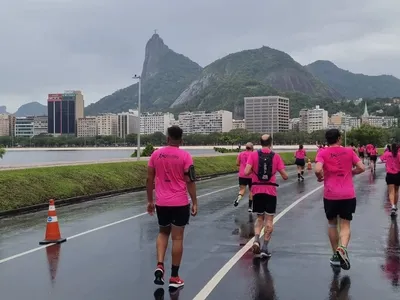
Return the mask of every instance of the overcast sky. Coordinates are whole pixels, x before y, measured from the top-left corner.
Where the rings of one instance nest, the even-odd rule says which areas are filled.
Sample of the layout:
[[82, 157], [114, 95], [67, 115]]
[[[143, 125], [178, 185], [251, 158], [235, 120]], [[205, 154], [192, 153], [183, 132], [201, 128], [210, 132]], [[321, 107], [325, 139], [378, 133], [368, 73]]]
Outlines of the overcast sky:
[[258, 48], [264, 45], [287, 52], [300, 63], [306, 64], [319, 59], [331, 60], [340, 67], [358, 73], [373, 75], [385, 73], [400, 77], [400, 0], [340, 0], [332, 1], [310, 0], [196, 0], [0, 0], [0, 105], [6, 105], [9, 112], [14, 112], [20, 105], [34, 100], [46, 104], [47, 94], [73, 89], [81, 89], [85, 96], [85, 105], [97, 101], [102, 97], [130, 84], [132, 74], [141, 72], [145, 44], [156, 28], [167, 45], [176, 52], [184, 54], [203, 66], [230, 53], [245, 49]]

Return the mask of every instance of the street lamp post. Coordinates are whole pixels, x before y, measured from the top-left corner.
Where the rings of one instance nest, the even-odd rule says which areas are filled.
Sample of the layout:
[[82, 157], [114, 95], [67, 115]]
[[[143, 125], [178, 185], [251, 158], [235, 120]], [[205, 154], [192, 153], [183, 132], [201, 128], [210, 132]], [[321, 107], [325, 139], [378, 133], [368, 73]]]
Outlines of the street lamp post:
[[139, 162], [140, 158], [140, 147], [141, 149], [140, 141], [141, 119], [141, 76], [139, 76], [135, 74], [136, 75], [132, 78], [134, 79], [138, 79], [138, 115], [139, 123], [137, 137], [137, 159]]
[[271, 133], [272, 142], [271, 145], [271, 149], [273, 148], [274, 138], [274, 107], [275, 106], [271, 105], [271, 111], [272, 115], [271, 120], [272, 120]]

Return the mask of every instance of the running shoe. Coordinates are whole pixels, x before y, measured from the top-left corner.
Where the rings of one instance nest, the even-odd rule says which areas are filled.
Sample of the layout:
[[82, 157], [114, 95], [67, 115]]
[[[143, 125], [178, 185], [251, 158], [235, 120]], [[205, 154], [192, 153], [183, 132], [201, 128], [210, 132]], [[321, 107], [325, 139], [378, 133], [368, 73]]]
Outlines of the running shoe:
[[171, 277], [169, 281], [169, 286], [170, 288], [174, 288], [176, 289], [180, 288], [184, 286], [184, 281], [178, 276], [176, 277]]
[[341, 262], [340, 264], [340, 259], [338, 255], [338, 254], [335, 253], [335, 255], [334, 253], [330, 259], [330, 264], [333, 266], [339, 266], [340, 268]]
[[234, 206], [237, 207], [239, 203], [243, 196], [240, 195], [239, 194], [237, 198], [234, 202]]
[[260, 254], [261, 258], [269, 258], [273, 255], [266, 249], [262, 249]]
[[254, 241], [256, 242], [253, 243], [252, 250], [253, 250], [253, 254], [258, 255], [260, 254], [260, 246], [259, 242]]
[[164, 267], [161, 265], [157, 265], [157, 267], [154, 273], [155, 279], [154, 278], [154, 283], [157, 285], [164, 285]]
[[392, 208], [391, 210], [391, 214], [389, 214], [393, 217], [397, 216], [397, 208]]
[[345, 270], [349, 270], [350, 268], [350, 261], [348, 255], [347, 249], [343, 246], [339, 246], [336, 251], [337, 255], [339, 256], [341, 268]]

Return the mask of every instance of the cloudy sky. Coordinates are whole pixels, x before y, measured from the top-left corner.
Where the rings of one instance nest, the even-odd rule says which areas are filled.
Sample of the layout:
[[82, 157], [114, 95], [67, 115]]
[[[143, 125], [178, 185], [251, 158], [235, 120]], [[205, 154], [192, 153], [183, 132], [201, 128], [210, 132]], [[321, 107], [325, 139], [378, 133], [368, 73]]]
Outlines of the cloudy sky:
[[86, 105], [97, 101], [102, 97], [130, 84], [132, 74], [141, 72], [145, 44], [156, 28], [167, 45], [175, 51], [184, 54], [203, 66], [230, 53], [245, 49], [260, 47], [264, 45], [287, 52], [300, 63], [306, 64], [319, 59], [331, 60], [340, 67], [359, 73], [374, 75], [385, 73], [400, 77], [400, 0], [340, 0], [332, 1], [310, 0], [199, 0], [0, 0], [0, 105], [6, 105], [9, 112], [13, 112], [22, 104], [32, 101], [46, 102], [47, 94], [72, 89], [80, 89], [84, 92]]

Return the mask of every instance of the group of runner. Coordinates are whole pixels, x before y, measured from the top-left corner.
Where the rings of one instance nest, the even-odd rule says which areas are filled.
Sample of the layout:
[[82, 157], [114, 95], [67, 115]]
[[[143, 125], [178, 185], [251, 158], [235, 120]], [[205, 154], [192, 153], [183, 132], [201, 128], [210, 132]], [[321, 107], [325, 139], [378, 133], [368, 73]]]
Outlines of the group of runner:
[[[157, 213], [159, 232], [156, 243], [157, 253], [157, 264], [154, 274], [154, 284], [164, 285], [164, 261], [169, 238], [172, 237], [172, 262], [169, 286], [176, 289], [184, 286], [184, 281], [178, 276], [183, 250], [183, 242], [184, 230], [189, 221], [190, 215], [195, 216], [197, 213], [196, 176], [192, 157], [188, 152], [179, 148], [182, 142], [183, 130], [176, 125], [167, 129], [167, 146], [154, 151], [148, 163], [147, 190], [148, 205], [147, 210], [150, 215]], [[347, 249], [350, 239], [350, 224], [356, 209], [356, 196], [352, 177], [365, 171], [365, 167], [363, 163], [364, 153], [375, 163], [378, 154], [375, 146], [343, 147], [341, 133], [336, 129], [329, 129], [325, 135], [327, 147], [318, 147], [314, 171], [318, 181], [324, 184], [323, 204], [328, 225], [328, 234], [333, 253], [330, 259], [331, 266], [338, 266], [346, 270], [350, 269], [350, 262]], [[254, 238], [252, 249], [256, 256], [267, 258], [272, 257], [268, 248], [273, 230], [273, 223], [277, 205], [277, 192], [276, 173], [279, 173], [283, 180], [289, 180], [282, 157], [271, 150], [272, 136], [265, 134], [260, 137], [261, 149], [254, 151], [253, 143], [247, 143], [245, 151], [239, 153], [236, 163], [239, 168], [239, 193], [233, 204], [237, 206], [243, 198], [248, 185], [249, 193], [248, 212], [257, 214], [257, 219], [254, 225]], [[386, 179], [392, 210], [391, 214], [395, 217], [397, 210], [398, 192], [400, 184], [400, 152], [394, 143], [380, 158], [386, 163]], [[304, 181], [304, 171], [307, 155], [301, 144], [294, 155], [297, 168], [297, 181]], [[264, 227], [263, 243], [259, 240]], [[153, 196], [154, 184], [156, 201]], [[340, 221], [340, 230], [337, 229]]]

